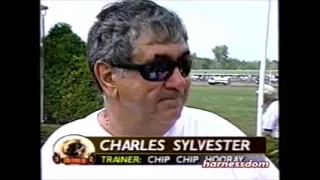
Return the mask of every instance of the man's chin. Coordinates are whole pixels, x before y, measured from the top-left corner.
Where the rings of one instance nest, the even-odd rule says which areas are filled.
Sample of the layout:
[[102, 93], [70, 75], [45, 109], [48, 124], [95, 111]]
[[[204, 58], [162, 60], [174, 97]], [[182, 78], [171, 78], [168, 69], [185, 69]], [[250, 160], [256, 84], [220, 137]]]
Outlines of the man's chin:
[[162, 113], [160, 114], [161, 118], [159, 118], [159, 121], [163, 122], [161, 123], [169, 124], [173, 123], [180, 118], [181, 114], [182, 108], [178, 108], [179, 107], [175, 108], [170, 108], [166, 110]]

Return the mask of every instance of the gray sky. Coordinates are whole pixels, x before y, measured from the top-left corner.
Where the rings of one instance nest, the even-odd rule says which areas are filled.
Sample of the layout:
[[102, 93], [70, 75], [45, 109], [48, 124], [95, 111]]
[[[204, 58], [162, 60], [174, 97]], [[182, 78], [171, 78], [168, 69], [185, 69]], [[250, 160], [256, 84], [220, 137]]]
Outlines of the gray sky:
[[[237, 58], [243, 60], [259, 60], [264, 58], [264, 54], [267, 24], [268, 0], [210, 0], [202, 1], [180, 0], [158, 0], [157, 3], [174, 11], [180, 15], [186, 26], [190, 37], [189, 44], [191, 51], [196, 53], [200, 57], [215, 58], [211, 50], [217, 45], [227, 45], [229, 48], [230, 57]], [[64, 22], [72, 25], [72, 30], [76, 33], [86, 42], [88, 29], [92, 26], [96, 16], [103, 6], [113, 1], [109, 0], [42, 0], [41, 3], [49, 7], [46, 16], [45, 22], [46, 32], [55, 24], [59, 22]], [[278, 0], [272, 0], [269, 31], [268, 59], [278, 59]]]

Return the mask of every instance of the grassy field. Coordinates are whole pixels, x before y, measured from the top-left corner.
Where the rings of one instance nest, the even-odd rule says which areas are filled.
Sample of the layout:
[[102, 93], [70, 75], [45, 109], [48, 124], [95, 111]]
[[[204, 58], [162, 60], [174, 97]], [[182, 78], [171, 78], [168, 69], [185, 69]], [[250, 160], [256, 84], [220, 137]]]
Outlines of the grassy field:
[[[236, 87], [224, 86], [192, 85], [191, 90], [187, 104], [190, 107], [194, 107], [210, 111], [215, 113], [223, 117], [241, 129], [249, 136], [255, 135], [256, 113], [256, 105], [257, 105], [255, 92], [258, 87]], [[51, 129], [55, 129], [59, 126], [55, 125], [51, 125], [43, 124], [42, 128]]]
[[190, 94], [187, 105], [191, 107], [195, 107], [213, 112], [225, 118], [245, 132], [249, 136], [255, 135], [256, 117], [256, 111], [257, 103], [255, 91], [258, 89], [255, 87], [239, 87], [217, 86], [192, 86]]

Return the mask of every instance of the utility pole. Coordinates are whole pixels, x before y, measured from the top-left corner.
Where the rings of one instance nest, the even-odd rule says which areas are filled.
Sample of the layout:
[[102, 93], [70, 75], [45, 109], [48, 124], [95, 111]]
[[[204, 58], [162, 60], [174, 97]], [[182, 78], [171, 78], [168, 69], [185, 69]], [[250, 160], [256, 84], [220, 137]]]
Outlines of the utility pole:
[[44, 122], [44, 46], [43, 42], [45, 35], [45, 18], [44, 18], [46, 14], [46, 9], [47, 11], [48, 7], [43, 5], [40, 5], [40, 21], [41, 26], [40, 41], [40, 48], [42, 52], [42, 56], [40, 56], [40, 84], [41, 88], [40, 91], [40, 97], [41, 109], [40, 116], [41, 123]]
[[257, 115], [256, 134], [258, 136], [262, 136], [262, 121], [263, 111], [264, 93], [265, 75], [266, 67], [266, 63], [268, 52], [268, 48], [269, 30], [270, 14], [271, 6], [271, 0], [269, 0], [268, 5], [267, 24], [266, 33], [265, 50], [264, 59], [260, 61], [260, 74], [258, 96]]

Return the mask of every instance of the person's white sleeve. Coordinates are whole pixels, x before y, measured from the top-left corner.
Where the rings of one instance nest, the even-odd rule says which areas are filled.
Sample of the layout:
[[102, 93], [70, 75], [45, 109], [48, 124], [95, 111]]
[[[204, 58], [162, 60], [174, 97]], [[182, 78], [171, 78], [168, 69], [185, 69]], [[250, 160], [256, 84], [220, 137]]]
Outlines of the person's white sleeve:
[[276, 103], [271, 104], [270, 107], [268, 107], [266, 111], [263, 115], [262, 122], [263, 120], [262, 127], [263, 129], [274, 130], [276, 127], [278, 119], [279, 114], [278, 107], [278, 103], [274, 102]]

